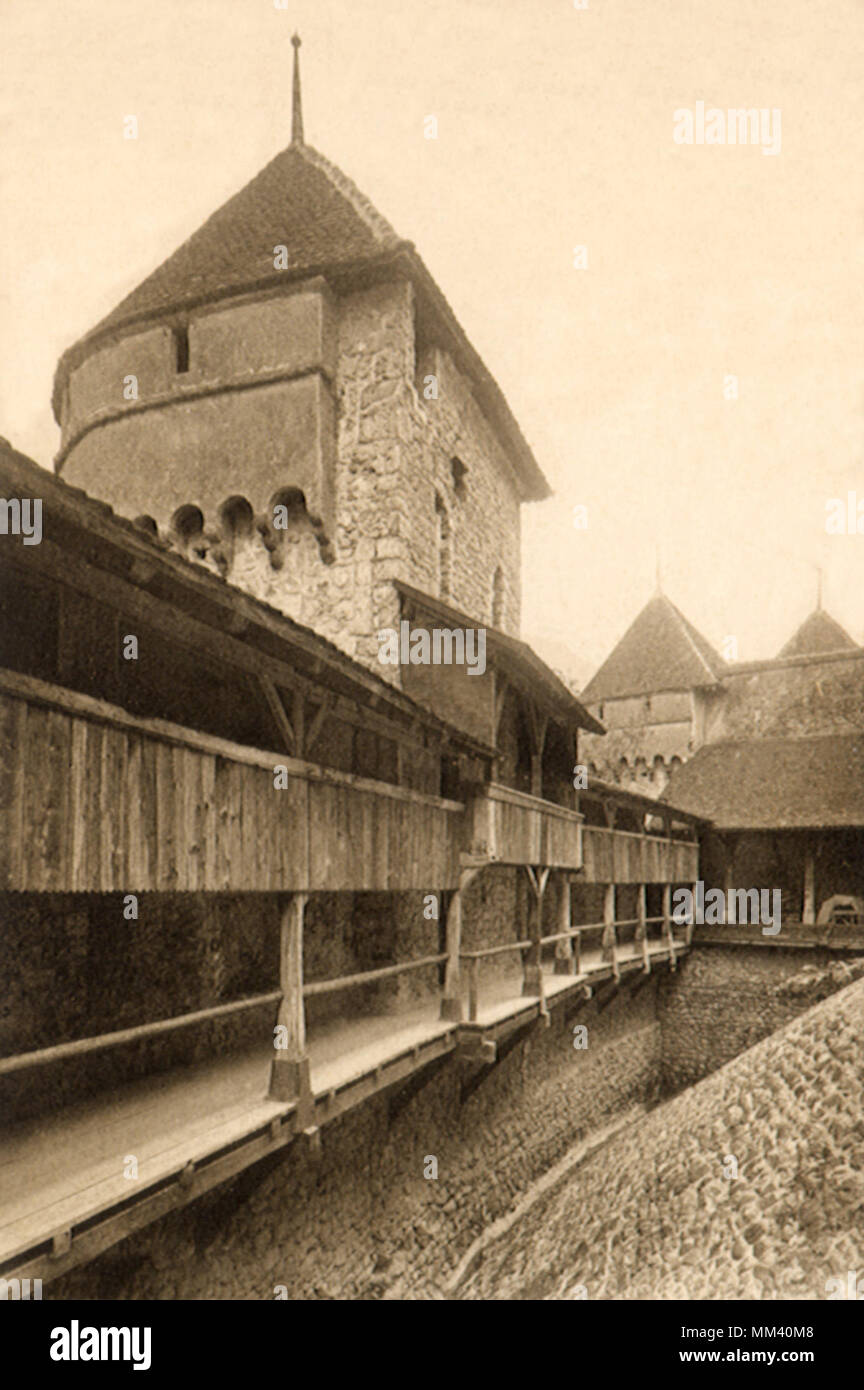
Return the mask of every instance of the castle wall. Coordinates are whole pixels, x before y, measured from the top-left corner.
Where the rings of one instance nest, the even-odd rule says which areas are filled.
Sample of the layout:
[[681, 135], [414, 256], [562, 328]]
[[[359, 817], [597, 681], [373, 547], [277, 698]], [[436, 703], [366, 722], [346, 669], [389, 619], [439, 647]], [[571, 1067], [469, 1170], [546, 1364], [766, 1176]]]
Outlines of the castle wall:
[[637, 726], [649, 726], [653, 724], [681, 723], [690, 724], [692, 711], [690, 691], [664, 691], [642, 696], [606, 700], [602, 702], [603, 715], [599, 715], [599, 705], [592, 706], [593, 710], [609, 730]]
[[704, 1078], [793, 1019], [860, 973], [864, 963], [825, 950], [736, 945], [695, 947], [681, 964], [676, 974], [663, 976], [659, 1005], [663, 1044], [663, 1082], [666, 1093], [674, 1093]]
[[728, 738], [793, 737], [811, 734], [849, 733], [864, 726], [864, 657], [859, 658], [826, 659], [732, 673], [725, 681], [725, 693], [710, 724], [706, 736], [711, 742]]

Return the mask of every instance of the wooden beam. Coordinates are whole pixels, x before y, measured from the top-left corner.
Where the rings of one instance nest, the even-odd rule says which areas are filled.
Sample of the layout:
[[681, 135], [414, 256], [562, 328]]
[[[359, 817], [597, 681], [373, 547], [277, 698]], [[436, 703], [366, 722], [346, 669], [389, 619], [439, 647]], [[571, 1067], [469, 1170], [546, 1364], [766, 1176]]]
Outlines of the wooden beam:
[[305, 714], [304, 693], [295, 689], [292, 693], [292, 713], [291, 722], [295, 744], [297, 751], [297, 756], [305, 757]]
[[493, 742], [497, 745], [501, 720], [507, 695], [511, 687], [506, 678], [493, 667], [493, 717], [494, 721], [493, 736]]
[[724, 836], [721, 841], [723, 850], [724, 890], [726, 903], [728, 899], [728, 894], [734, 887], [735, 862], [737, 843], [735, 838], [728, 836]]
[[670, 968], [674, 970], [676, 966], [676, 951], [671, 918], [671, 883], [663, 883], [662, 907], [663, 923], [663, 933], [669, 949], [669, 958]]
[[816, 920], [815, 905], [815, 861], [814, 846], [812, 838], [808, 836], [805, 841], [803, 899], [802, 908], [802, 923], [806, 925], [814, 925]]
[[617, 944], [615, 928], [615, 883], [610, 883], [605, 886], [604, 899], [604, 930], [602, 936], [602, 948], [603, 959], [610, 961], [613, 971], [613, 976], [616, 982], [620, 979], [620, 972], [617, 956]]
[[[305, 737], [305, 751], [308, 756], [323, 726], [325, 720], [332, 710], [334, 704], [334, 700], [324, 697], [307, 730]], [[402, 754], [402, 744], [397, 741], [397, 759], [401, 764]]]
[[638, 885], [637, 894], [637, 917], [636, 940], [641, 942], [643, 965], [644, 974], [649, 974], [651, 970], [650, 951], [648, 946], [646, 916], [646, 887], [644, 883]]
[[280, 983], [282, 994], [277, 1021], [279, 1032], [274, 1037], [275, 1055], [271, 1066], [270, 1097], [276, 1100], [296, 1100], [298, 1109], [298, 1126], [303, 1129], [311, 1123], [314, 1106], [311, 1088], [309, 1059], [306, 1048], [305, 1014], [303, 990], [303, 938], [304, 916], [308, 893], [296, 893], [290, 897], [282, 912], [280, 931]]
[[454, 891], [448, 905], [446, 924], [446, 949], [448, 957], [445, 969], [445, 978], [440, 1017], [444, 1020], [460, 1022], [464, 1016], [461, 993], [461, 960], [462, 894], [480, 871], [479, 866], [464, 869], [460, 872], [458, 888]]
[[285, 746], [285, 750], [294, 756], [302, 757], [302, 752], [297, 743], [294, 730], [273, 681], [269, 675], [261, 673], [258, 678], [259, 684], [263, 692], [275, 726], [279, 736]]
[[525, 865], [525, 871], [532, 889], [533, 896], [529, 908], [529, 935], [531, 939], [531, 945], [523, 956], [523, 996], [537, 997], [541, 1004], [541, 1010], [545, 1013], [545, 1000], [542, 967], [542, 912], [544, 895], [550, 872], [550, 868], [538, 868], [536, 872], [533, 866]]
[[[560, 875], [560, 890], [558, 908], [558, 920], [557, 931], [562, 933], [571, 929], [571, 889], [569, 873], [565, 872]], [[573, 938], [555, 942], [555, 953], [554, 974], [559, 975], [572, 975], [575, 971]]]

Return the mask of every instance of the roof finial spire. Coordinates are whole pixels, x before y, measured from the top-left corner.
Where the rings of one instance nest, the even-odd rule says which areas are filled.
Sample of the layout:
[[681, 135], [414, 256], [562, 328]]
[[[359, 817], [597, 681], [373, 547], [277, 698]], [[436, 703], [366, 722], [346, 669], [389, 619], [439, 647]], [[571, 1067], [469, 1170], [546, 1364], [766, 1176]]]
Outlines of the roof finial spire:
[[821, 567], [817, 567], [817, 611], [821, 611], [823, 606], [823, 571]]
[[658, 596], [663, 594], [662, 581], [660, 545], [658, 541], [655, 551], [655, 563], [656, 593]]
[[301, 93], [299, 63], [299, 49], [302, 43], [299, 35], [295, 32], [291, 40], [294, 49], [293, 68], [292, 134], [291, 139], [291, 144], [304, 144]]

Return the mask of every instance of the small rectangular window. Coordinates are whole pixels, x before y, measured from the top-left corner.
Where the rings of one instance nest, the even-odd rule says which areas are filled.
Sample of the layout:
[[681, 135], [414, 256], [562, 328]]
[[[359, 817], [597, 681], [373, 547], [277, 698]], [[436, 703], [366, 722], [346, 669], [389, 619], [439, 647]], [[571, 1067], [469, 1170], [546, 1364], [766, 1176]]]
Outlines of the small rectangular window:
[[189, 345], [188, 330], [185, 326], [174, 330], [175, 358], [175, 369], [178, 374], [186, 374], [189, 370]]

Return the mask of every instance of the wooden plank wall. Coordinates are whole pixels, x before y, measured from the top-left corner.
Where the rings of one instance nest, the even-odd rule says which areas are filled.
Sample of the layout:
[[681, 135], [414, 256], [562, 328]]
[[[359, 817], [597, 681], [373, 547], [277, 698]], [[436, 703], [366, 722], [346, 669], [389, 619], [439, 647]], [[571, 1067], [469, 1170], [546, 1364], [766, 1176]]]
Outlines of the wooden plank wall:
[[581, 839], [582, 816], [568, 808], [542, 802], [537, 798], [494, 783], [488, 790], [478, 791], [473, 803], [474, 847], [491, 844], [497, 862], [509, 864], [528, 864], [540, 866], [579, 868], [582, 862]]
[[655, 882], [688, 883], [698, 880], [698, 844], [693, 842], [669, 841], [653, 836], [645, 836], [590, 826], [583, 826], [584, 866], [586, 882], [648, 883]]
[[[161, 891], [398, 890], [455, 887], [464, 808], [458, 803], [247, 748], [154, 720], [143, 720], [70, 691], [4, 671], [0, 689], [0, 891]], [[274, 766], [288, 767], [287, 788], [274, 787]]]

